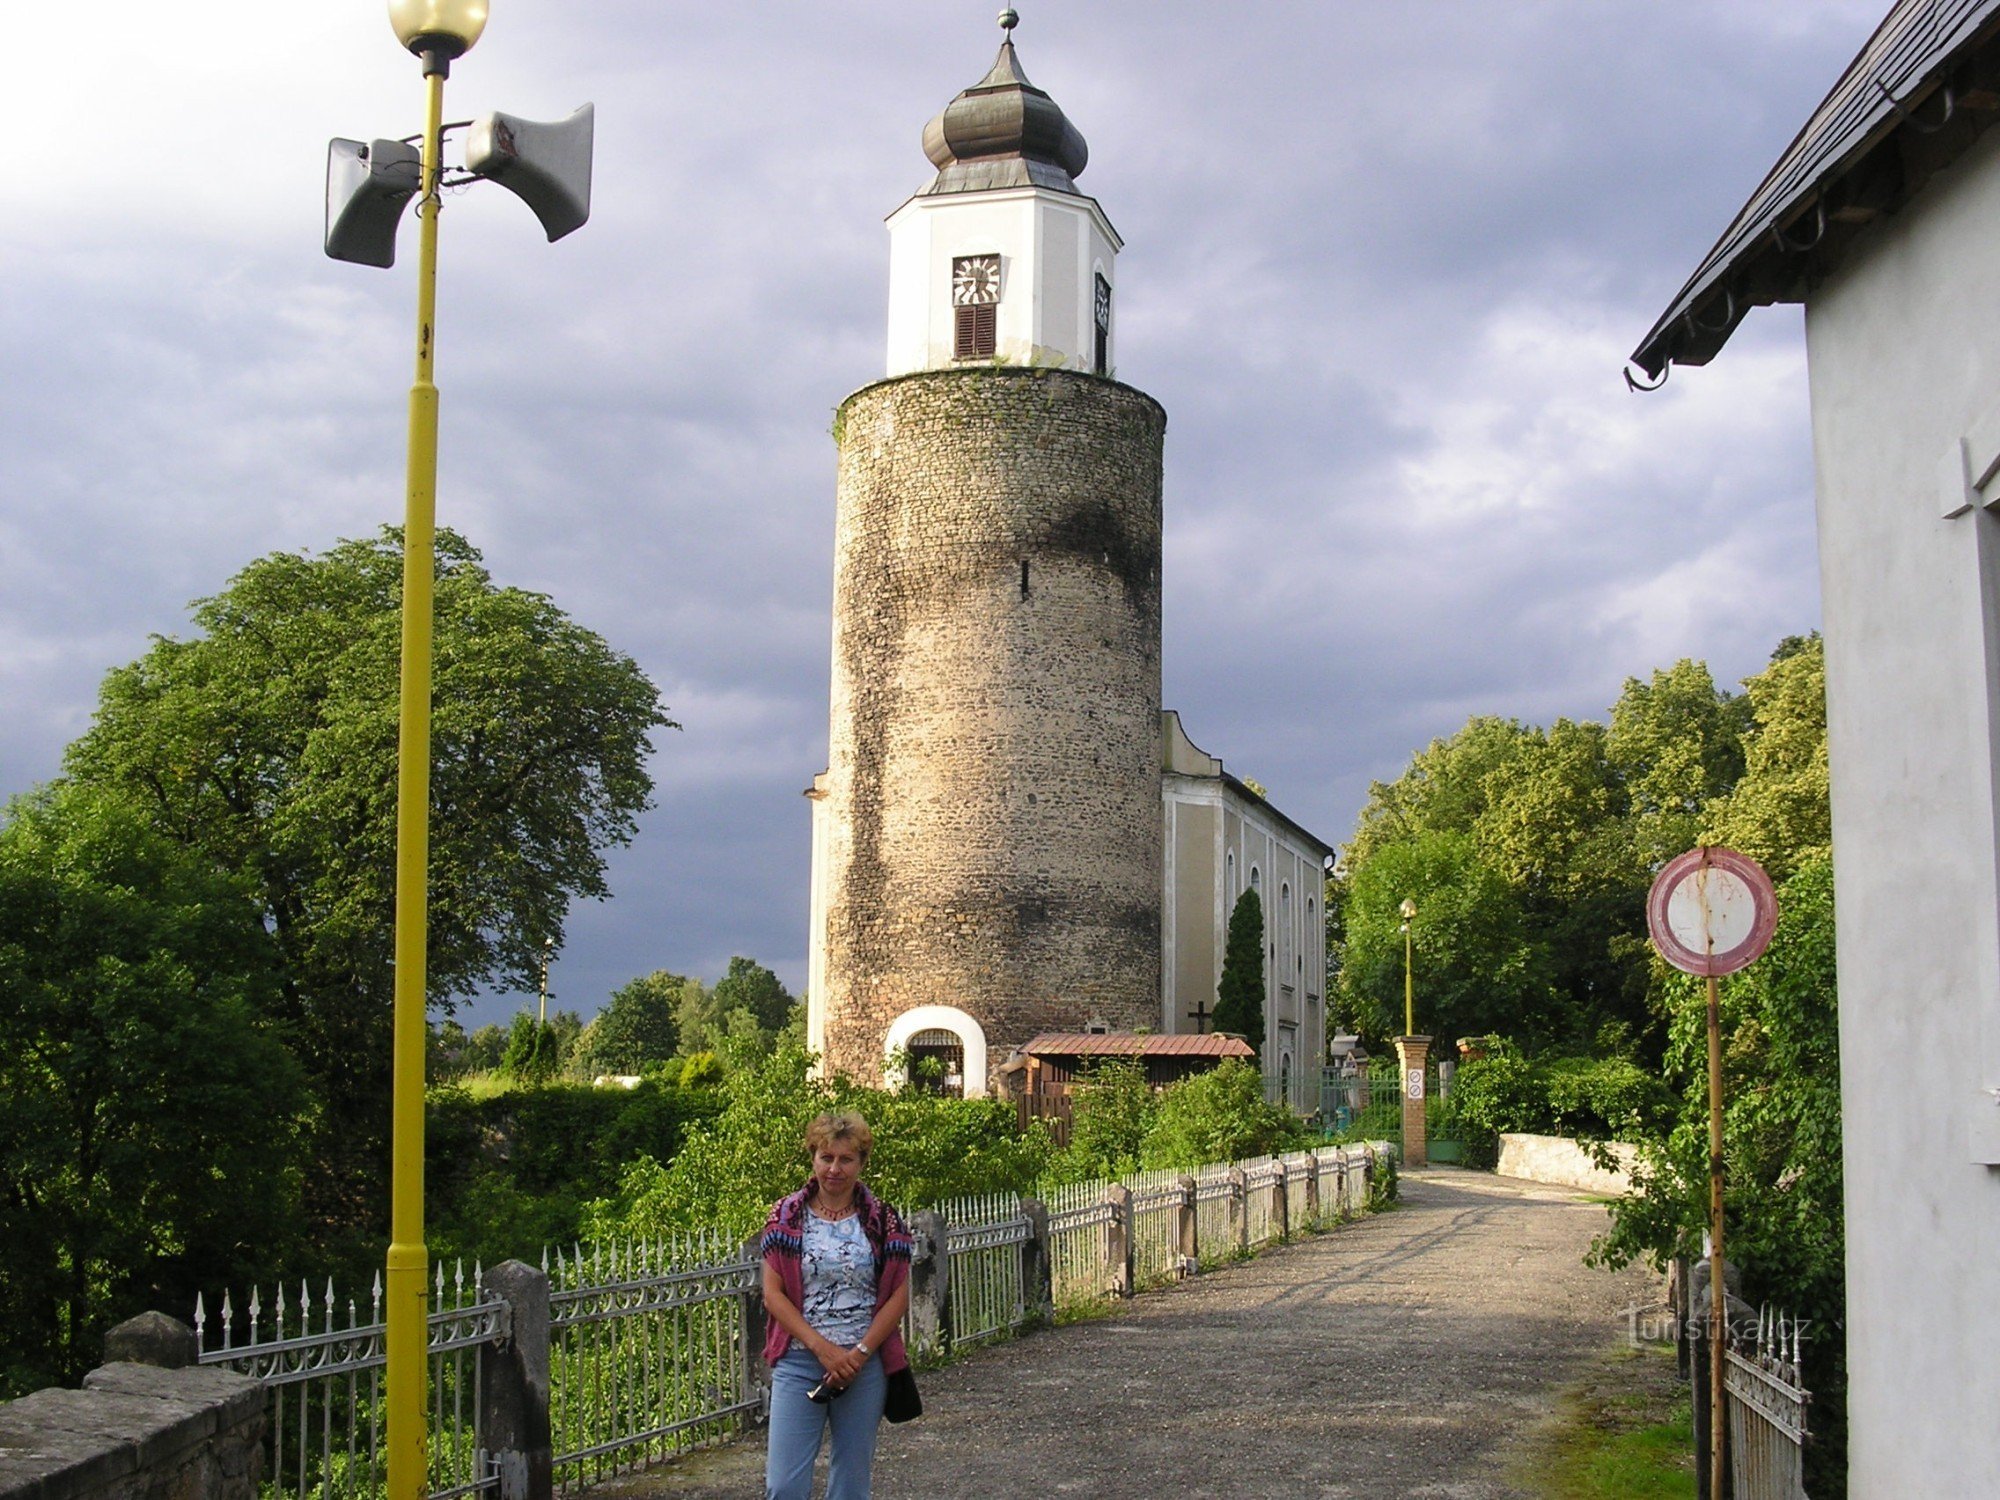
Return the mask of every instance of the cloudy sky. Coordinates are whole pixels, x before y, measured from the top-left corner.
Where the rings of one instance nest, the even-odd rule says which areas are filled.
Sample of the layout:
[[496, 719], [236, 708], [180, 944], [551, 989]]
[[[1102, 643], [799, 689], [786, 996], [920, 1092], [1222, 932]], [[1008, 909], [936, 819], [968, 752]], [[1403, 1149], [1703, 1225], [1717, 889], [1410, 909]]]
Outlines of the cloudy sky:
[[[1692, 654], [1733, 682], [1818, 616], [1803, 350], [1796, 308], [1756, 312], [1715, 365], [1632, 396], [1620, 365], [1887, 8], [1885, 0], [1209, 0], [1022, 0], [1022, 66], [1063, 105], [1091, 145], [1083, 181], [1121, 232], [1119, 374], [1167, 407], [1165, 695], [1197, 741], [1332, 841], [1346, 838], [1369, 785], [1472, 714], [1602, 716], [1624, 679]], [[484, 185], [446, 201], [438, 373], [445, 408], [439, 519], [471, 537], [500, 581], [543, 591], [643, 664], [684, 726], [658, 746], [658, 805], [613, 864], [615, 899], [576, 911], [551, 988], [586, 1015], [621, 981], [660, 965], [713, 978], [740, 952], [804, 982], [809, 778], [825, 764], [835, 404], [883, 369], [888, 214], [930, 176], [918, 142], [925, 120], [986, 70], [999, 39], [990, 0], [754, 0], [728, 7], [641, 0], [495, 0], [487, 34], [451, 80], [448, 119], [495, 109], [550, 120], [591, 99], [599, 111], [593, 221], [554, 247], [510, 194]], [[399, 519], [415, 235], [392, 272], [330, 262], [320, 251], [325, 140], [418, 130], [421, 84], [374, 0], [106, 0], [82, 27], [63, 6], [9, 6], [0, 33], [0, 796], [46, 781], [92, 713], [98, 682], [259, 554], [323, 547]]]

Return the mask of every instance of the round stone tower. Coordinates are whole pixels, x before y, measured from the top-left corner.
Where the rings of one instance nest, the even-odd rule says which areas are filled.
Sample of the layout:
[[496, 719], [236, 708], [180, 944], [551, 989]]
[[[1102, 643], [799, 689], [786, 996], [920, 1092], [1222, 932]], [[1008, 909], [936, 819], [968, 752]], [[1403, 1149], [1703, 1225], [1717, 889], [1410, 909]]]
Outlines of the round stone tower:
[[940, 1058], [939, 1077], [983, 1093], [988, 1068], [1038, 1031], [1159, 1026], [1162, 882], [1160, 596], [1163, 411], [1149, 396], [1107, 377], [1111, 262], [1119, 243], [1099, 207], [1074, 189], [1084, 142], [1051, 101], [1022, 78], [1009, 40], [987, 78], [953, 102], [925, 134], [939, 177], [892, 219], [891, 376], [852, 395], [840, 408], [829, 770], [816, 782], [809, 1037], [830, 1068], [872, 1080], [893, 1048]]

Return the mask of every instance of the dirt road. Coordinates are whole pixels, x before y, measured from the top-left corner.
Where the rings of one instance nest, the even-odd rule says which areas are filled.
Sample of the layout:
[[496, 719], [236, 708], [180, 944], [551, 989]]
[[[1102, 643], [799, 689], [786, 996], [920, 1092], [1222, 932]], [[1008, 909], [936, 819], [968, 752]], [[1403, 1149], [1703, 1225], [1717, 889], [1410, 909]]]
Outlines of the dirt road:
[[[1403, 1206], [1128, 1303], [1111, 1316], [1025, 1337], [922, 1376], [927, 1415], [911, 1425], [883, 1428], [874, 1489], [880, 1500], [1033, 1493], [1112, 1497], [1447, 1497], [1451, 1500], [1516, 1500], [1504, 1474], [1506, 1450], [1596, 1353], [1624, 1338], [1623, 1308], [1652, 1300], [1655, 1288], [1642, 1273], [1590, 1271], [1580, 1260], [1606, 1213], [1580, 1194], [1468, 1172], [1436, 1169], [1403, 1175]], [[761, 1494], [762, 1442], [757, 1438], [607, 1487], [622, 1496], [717, 1500]]]

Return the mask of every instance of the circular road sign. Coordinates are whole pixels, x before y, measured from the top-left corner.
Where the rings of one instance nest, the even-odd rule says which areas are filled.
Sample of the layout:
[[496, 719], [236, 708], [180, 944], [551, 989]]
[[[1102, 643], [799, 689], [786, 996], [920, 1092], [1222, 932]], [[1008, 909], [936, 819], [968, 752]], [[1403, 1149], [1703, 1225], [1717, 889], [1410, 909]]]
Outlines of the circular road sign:
[[1762, 955], [1771, 940], [1777, 920], [1777, 903], [1770, 879], [1755, 861], [1726, 847], [1693, 849], [1669, 862], [1656, 877], [1649, 894], [1647, 909], [1649, 931], [1654, 945], [1671, 966], [1693, 975], [1718, 976], [1738, 971]]

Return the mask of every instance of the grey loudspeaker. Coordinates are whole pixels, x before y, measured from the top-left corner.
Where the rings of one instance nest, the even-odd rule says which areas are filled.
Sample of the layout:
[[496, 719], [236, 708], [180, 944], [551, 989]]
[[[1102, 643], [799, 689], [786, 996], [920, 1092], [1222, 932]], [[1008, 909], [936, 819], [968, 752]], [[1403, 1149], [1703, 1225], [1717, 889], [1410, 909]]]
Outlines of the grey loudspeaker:
[[337, 138], [329, 144], [326, 187], [325, 249], [330, 258], [387, 268], [394, 264], [395, 238], [399, 219], [409, 199], [420, 190], [420, 151], [404, 142], [379, 139], [368, 143]]
[[502, 184], [526, 202], [540, 220], [551, 242], [579, 228], [589, 217], [595, 106], [587, 103], [562, 122], [533, 122], [495, 111], [473, 122], [466, 140], [466, 167], [473, 173]]

